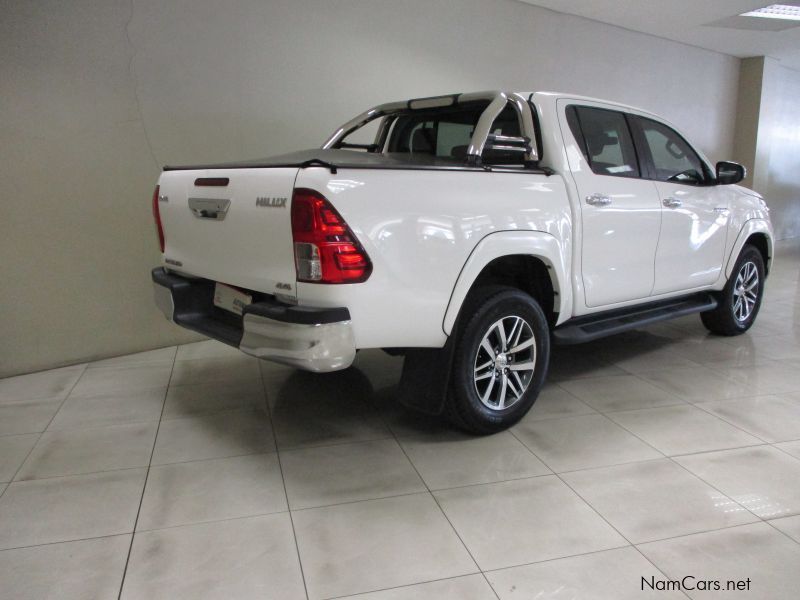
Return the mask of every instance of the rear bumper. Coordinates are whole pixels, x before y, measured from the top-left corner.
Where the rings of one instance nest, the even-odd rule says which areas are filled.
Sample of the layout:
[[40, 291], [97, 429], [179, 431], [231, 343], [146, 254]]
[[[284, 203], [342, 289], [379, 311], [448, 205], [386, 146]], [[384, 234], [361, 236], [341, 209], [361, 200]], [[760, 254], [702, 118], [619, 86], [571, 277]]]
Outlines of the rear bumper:
[[348, 308], [314, 308], [286, 305], [266, 297], [246, 307], [241, 317], [213, 305], [214, 282], [202, 279], [192, 279], [171, 273], [160, 266], [152, 271], [152, 277], [156, 304], [168, 320], [189, 329], [238, 348], [248, 354], [314, 372], [326, 372], [344, 369], [352, 363], [356, 351]]

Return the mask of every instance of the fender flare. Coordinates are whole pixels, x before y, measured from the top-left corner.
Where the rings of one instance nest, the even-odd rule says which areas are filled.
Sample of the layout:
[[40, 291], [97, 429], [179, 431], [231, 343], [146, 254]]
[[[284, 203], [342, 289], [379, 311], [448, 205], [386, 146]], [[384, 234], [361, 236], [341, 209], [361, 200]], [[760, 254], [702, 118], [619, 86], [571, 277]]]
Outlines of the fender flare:
[[464, 301], [472, 286], [484, 268], [495, 259], [512, 255], [527, 255], [541, 260], [548, 269], [555, 295], [554, 308], [559, 314], [559, 323], [570, 316], [572, 305], [572, 290], [567, 277], [568, 270], [565, 257], [559, 240], [549, 233], [538, 231], [502, 231], [486, 235], [473, 249], [462, 268], [454, 286], [445, 314], [442, 325], [444, 333], [449, 336]]
[[768, 260], [766, 265], [767, 271], [771, 271], [771, 266], [774, 254], [774, 242], [772, 229], [768, 221], [759, 218], [755, 218], [746, 221], [740, 230], [729, 255], [725, 269], [725, 275], [726, 281], [731, 275], [735, 264], [747, 239], [752, 235], [756, 233], [762, 233], [767, 237], [768, 255]]

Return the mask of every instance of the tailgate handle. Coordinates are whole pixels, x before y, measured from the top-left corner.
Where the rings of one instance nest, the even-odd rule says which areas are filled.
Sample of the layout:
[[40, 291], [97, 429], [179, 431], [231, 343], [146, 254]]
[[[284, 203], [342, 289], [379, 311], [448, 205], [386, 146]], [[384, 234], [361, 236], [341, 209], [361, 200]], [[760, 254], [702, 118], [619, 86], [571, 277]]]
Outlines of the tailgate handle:
[[230, 205], [230, 199], [189, 198], [188, 201], [189, 207], [196, 217], [205, 219], [222, 220], [224, 219]]

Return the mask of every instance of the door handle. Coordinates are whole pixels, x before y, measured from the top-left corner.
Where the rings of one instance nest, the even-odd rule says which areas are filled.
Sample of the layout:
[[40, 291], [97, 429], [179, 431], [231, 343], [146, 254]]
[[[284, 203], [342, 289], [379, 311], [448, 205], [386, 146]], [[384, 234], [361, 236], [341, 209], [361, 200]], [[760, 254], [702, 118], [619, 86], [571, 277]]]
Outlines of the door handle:
[[663, 200], [663, 206], [670, 208], [677, 208], [682, 206], [682, 201], [673, 197], [668, 197]]
[[595, 206], [603, 206], [607, 205], [611, 203], [611, 198], [607, 195], [598, 193], [594, 193], [585, 197], [587, 204]]

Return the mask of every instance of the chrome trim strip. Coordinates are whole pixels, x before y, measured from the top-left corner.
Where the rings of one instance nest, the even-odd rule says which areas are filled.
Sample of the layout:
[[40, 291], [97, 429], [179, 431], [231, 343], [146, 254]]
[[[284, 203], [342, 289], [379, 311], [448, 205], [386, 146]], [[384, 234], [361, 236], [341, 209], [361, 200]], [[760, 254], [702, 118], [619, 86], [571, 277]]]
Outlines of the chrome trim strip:
[[510, 95], [511, 100], [517, 109], [518, 115], [521, 120], [521, 129], [524, 136], [529, 138], [530, 142], [530, 152], [527, 153], [526, 160], [535, 162], [539, 159], [536, 141], [536, 134], [533, 120], [531, 112], [532, 108], [520, 94], [515, 93]]
[[356, 352], [351, 320], [324, 324], [307, 324], [285, 323], [247, 312], [243, 318], [243, 334], [239, 347], [245, 353], [264, 359], [315, 372], [328, 372], [344, 369], [352, 364]]
[[154, 297], [156, 306], [164, 315], [169, 321], [173, 321], [174, 313], [175, 310], [174, 301], [172, 297], [171, 291], [167, 288], [154, 282]]
[[467, 150], [467, 156], [472, 158], [473, 161], [479, 161], [492, 125], [496, 118], [508, 103], [508, 96], [502, 92], [497, 92], [488, 106], [481, 115], [476, 126], [469, 146]]

